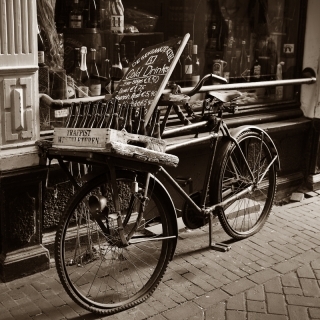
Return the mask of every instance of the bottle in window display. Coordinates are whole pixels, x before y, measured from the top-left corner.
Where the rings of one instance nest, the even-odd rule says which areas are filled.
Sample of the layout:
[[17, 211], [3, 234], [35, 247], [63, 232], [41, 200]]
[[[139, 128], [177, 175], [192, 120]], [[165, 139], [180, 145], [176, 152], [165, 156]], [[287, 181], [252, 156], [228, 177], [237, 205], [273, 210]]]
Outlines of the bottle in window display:
[[114, 46], [114, 50], [113, 59], [112, 65], [110, 70], [111, 84], [111, 89], [112, 93], [113, 93], [117, 86], [118, 82], [122, 79], [123, 75], [122, 65], [120, 59], [120, 50], [119, 45], [117, 42]]
[[[216, 55], [216, 57], [213, 61], [212, 69], [212, 73], [218, 76], [223, 77], [223, 73], [226, 65], [226, 61], [222, 60], [219, 55]], [[219, 84], [219, 82], [213, 81], [213, 84]]]
[[123, 75], [125, 75], [129, 68], [129, 62], [126, 56], [126, 48], [125, 44], [121, 44], [120, 51], [121, 63], [122, 65]]
[[121, 0], [112, 0], [110, 8], [111, 10], [111, 31], [114, 33], [123, 33], [124, 29], [124, 8]]
[[[275, 99], [278, 100], [282, 100], [283, 98], [283, 86], [276, 86], [275, 91]], [[284, 62], [280, 62], [277, 66], [276, 76], [276, 80], [282, 80], [282, 68], [285, 63]]]
[[101, 95], [101, 82], [99, 77], [100, 77], [98, 69], [96, 62], [96, 49], [92, 48], [90, 50], [91, 55], [91, 59], [89, 69], [89, 88], [90, 96], [97, 96]]
[[98, 28], [99, 26], [99, 9], [100, 11], [99, 4], [100, 2], [97, 0], [89, 0], [89, 16], [88, 27], [93, 28]]
[[250, 72], [251, 76], [251, 81], [256, 82], [261, 80], [261, 66], [258, 59], [258, 50], [256, 50], [255, 53], [255, 60]]
[[248, 81], [248, 71], [249, 73], [248, 67], [249, 69], [248, 60], [248, 56], [246, 50], [246, 42], [244, 39], [242, 42], [241, 51], [239, 59], [239, 71], [238, 73], [240, 77], [240, 80], [244, 81], [242, 80]]
[[184, 74], [185, 86], [191, 86], [192, 84], [192, 59], [190, 55], [190, 43], [188, 43], [186, 47], [186, 55], [184, 61]]
[[67, 76], [67, 99], [71, 99], [76, 98], [76, 93], [75, 89], [74, 80], [71, 76]]
[[211, 31], [209, 37], [209, 50], [213, 52], [217, 50], [217, 36], [218, 38], [217, 29], [217, 25], [216, 21], [214, 21], [212, 22]]
[[75, 0], [73, 1], [72, 10], [70, 11], [69, 18], [69, 27], [72, 28], [83, 28], [83, 13], [80, 7], [79, 0]]
[[230, 68], [229, 82], [231, 83], [235, 83], [238, 82], [238, 67], [237, 58], [238, 57], [235, 56], [231, 57]]
[[75, 48], [74, 49], [74, 57], [73, 61], [74, 61], [72, 69], [70, 73], [70, 77], [71, 76], [75, 79], [80, 71], [81, 59], [81, 54], [80, 49], [81, 48], [77, 47]]
[[104, 59], [102, 62], [101, 74], [103, 78], [101, 84], [101, 92], [103, 95], [106, 94], [110, 94], [111, 92], [111, 85], [110, 66], [110, 60], [108, 59]]
[[83, 46], [80, 50], [81, 57], [81, 61], [79, 74], [78, 74], [76, 79], [75, 79], [77, 87], [78, 94], [76, 95], [79, 97], [84, 97], [88, 96], [89, 88], [86, 84], [87, 84], [89, 77], [86, 61], [87, 51], [87, 47]]
[[128, 55], [129, 64], [130, 64], [135, 60], [136, 56], [136, 42], [134, 41], [130, 41], [130, 49], [129, 51], [130, 55]]
[[256, 59], [252, 67], [251, 72], [251, 80], [254, 81], [260, 81], [261, 75], [261, 66], [258, 60], [259, 59]]
[[229, 38], [228, 40], [229, 34], [229, 20], [227, 19], [224, 20], [223, 37], [223, 57], [226, 58], [226, 54], [228, 49], [228, 42]]
[[193, 45], [192, 62], [192, 86], [194, 86], [199, 82], [200, 78], [200, 60], [198, 56], [198, 45]]
[[234, 38], [233, 23], [231, 19], [229, 20], [228, 21], [228, 29], [227, 46], [227, 50], [230, 51], [231, 51], [234, 40]]

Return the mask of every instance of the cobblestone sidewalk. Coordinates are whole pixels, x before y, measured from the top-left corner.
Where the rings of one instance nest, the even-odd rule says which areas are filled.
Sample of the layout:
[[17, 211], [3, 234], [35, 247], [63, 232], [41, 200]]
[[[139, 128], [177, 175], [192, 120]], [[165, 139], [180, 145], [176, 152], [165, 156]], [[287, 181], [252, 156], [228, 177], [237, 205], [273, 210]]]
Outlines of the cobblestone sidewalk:
[[177, 320], [199, 319], [244, 320], [291, 320], [320, 319], [320, 195], [300, 202], [274, 208], [272, 214], [263, 229], [257, 234], [242, 241], [232, 242], [219, 226], [215, 227], [214, 239], [229, 242], [232, 247], [231, 251], [223, 253], [208, 249], [208, 232], [207, 227], [190, 232], [180, 233], [175, 258], [170, 264], [162, 282], [150, 299], [135, 308], [107, 317], [101, 317], [89, 313], [78, 306], [67, 296], [59, 282], [54, 268], [41, 273], [6, 283], [0, 283], [0, 319], [32, 319], [37, 320], [52, 319], [56, 320], [63, 319], [97, 319], [120, 320], [128, 319]]

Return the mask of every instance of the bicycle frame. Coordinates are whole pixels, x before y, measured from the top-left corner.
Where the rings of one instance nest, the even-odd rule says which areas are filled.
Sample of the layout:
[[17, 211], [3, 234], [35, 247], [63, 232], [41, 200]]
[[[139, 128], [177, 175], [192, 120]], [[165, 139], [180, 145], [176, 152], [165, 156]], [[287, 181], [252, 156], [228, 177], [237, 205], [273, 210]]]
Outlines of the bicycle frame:
[[[262, 175], [259, 180], [256, 181], [254, 185], [247, 188], [240, 193], [235, 196], [229, 198], [225, 201], [214, 205], [204, 209], [204, 204], [206, 199], [209, 187], [211, 172], [214, 161], [219, 137], [218, 132], [214, 132], [204, 139], [200, 140], [202, 142], [206, 140], [215, 140], [211, 144], [212, 153], [211, 152], [207, 167], [207, 171], [205, 176], [205, 180], [203, 184], [203, 191], [200, 206], [198, 206], [180, 186], [170, 175], [162, 166], [160, 169], [160, 171], [164, 178], [169, 181], [172, 186], [198, 213], [206, 215], [210, 214], [218, 207], [222, 207], [253, 190], [254, 186], [260, 183], [263, 179], [266, 173], [272, 164], [276, 161], [278, 161], [278, 155], [277, 150], [271, 162]], [[238, 143], [236, 138], [232, 136], [225, 122], [221, 118], [219, 125], [219, 127], [217, 131], [221, 131], [223, 136], [226, 137], [235, 143], [237, 148], [242, 156], [247, 169], [253, 181], [256, 180], [252, 171]], [[248, 126], [247, 129], [256, 128]], [[261, 134], [264, 135], [265, 134], [261, 129]]]

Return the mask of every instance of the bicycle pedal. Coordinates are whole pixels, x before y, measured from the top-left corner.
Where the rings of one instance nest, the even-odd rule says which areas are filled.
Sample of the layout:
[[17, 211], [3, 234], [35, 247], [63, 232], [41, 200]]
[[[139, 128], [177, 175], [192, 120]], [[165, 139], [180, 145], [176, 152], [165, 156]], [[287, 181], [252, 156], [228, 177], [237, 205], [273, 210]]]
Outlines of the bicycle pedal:
[[231, 246], [223, 243], [212, 243], [210, 246], [210, 248], [218, 251], [226, 252], [231, 250]]

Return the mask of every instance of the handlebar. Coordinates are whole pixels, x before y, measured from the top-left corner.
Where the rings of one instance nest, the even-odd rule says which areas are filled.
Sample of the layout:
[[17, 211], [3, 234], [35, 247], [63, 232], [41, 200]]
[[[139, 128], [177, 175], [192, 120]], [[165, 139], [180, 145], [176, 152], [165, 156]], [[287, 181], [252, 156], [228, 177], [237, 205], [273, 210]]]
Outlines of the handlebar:
[[224, 84], [228, 83], [227, 79], [224, 78], [216, 75], [214, 74], [208, 74], [204, 76], [189, 93], [185, 94], [189, 96], [191, 96], [190, 97], [199, 92], [199, 91], [205, 82], [209, 79], [213, 79], [220, 83]]

